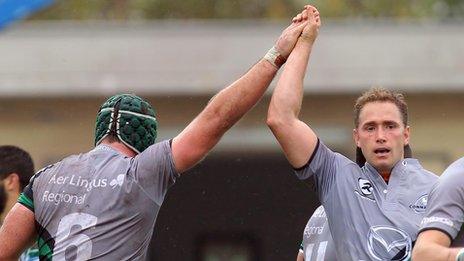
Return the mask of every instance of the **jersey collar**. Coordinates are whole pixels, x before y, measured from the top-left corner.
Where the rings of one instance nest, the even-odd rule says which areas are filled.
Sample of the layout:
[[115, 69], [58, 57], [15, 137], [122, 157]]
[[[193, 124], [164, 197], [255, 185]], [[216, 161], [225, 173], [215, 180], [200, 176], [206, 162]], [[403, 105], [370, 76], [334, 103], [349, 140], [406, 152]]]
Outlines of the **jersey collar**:
[[[401, 160], [396, 163], [392, 170], [390, 178], [390, 182], [397, 177], [401, 177], [409, 172], [408, 169], [412, 166], [420, 166], [419, 162], [417, 159], [411, 158], [407, 158]], [[379, 173], [371, 164], [366, 162], [364, 167], [369, 171], [367, 171], [372, 178], [376, 179], [380, 179], [384, 182], [382, 177]]]
[[100, 144], [94, 148], [91, 152], [105, 151], [112, 152], [117, 153], [115, 154], [120, 154], [119, 152], [110, 146], [105, 144]]

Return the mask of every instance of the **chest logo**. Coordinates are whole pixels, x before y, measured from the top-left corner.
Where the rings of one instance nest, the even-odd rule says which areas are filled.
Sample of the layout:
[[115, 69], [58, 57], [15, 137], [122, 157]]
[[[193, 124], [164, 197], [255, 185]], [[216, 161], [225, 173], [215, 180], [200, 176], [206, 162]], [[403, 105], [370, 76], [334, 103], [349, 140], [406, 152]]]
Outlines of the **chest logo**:
[[370, 181], [360, 178], [359, 177], [358, 182], [359, 189], [362, 194], [362, 195], [367, 196], [371, 195], [373, 191], [373, 187]]
[[428, 194], [425, 194], [415, 201], [415, 203], [410, 205], [409, 207], [415, 212], [418, 213], [425, 213], [428, 200]]
[[361, 178], [359, 178], [358, 181], [357, 188], [354, 192], [360, 196], [371, 201], [375, 201], [373, 193], [374, 188], [371, 182], [368, 180]]
[[412, 246], [410, 237], [407, 233], [397, 228], [386, 226], [373, 226], [369, 229], [368, 236], [368, 240], [367, 244], [370, 255], [376, 260], [398, 260], [396, 261], [406, 260], [410, 257]]
[[115, 180], [114, 178], [110, 183], [110, 186], [114, 189], [118, 186], [122, 187], [124, 181], [125, 175], [123, 174], [121, 174], [117, 176]]

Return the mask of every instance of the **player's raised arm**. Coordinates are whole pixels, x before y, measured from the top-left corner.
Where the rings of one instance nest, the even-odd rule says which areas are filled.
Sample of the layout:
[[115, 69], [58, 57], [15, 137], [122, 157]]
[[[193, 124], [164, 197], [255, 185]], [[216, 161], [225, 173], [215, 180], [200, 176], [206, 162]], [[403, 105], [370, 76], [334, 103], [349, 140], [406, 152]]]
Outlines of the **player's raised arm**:
[[172, 152], [176, 170], [181, 173], [192, 167], [202, 159], [213, 147], [227, 130], [233, 126], [243, 115], [253, 107], [262, 96], [276, 74], [279, 67], [283, 64], [294, 47], [297, 40], [301, 33], [304, 26], [303, 21], [294, 21], [291, 25], [284, 30], [274, 46], [265, 57], [256, 64], [244, 75], [212, 98], [204, 110], [177, 136], [172, 140]]
[[268, 112], [267, 123], [280, 144], [287, 158], [292, 166], [296, 168], [301, 167], [307, 163], [315, 148], [317, 143], [317, 137], [310, 127], [303, 122], [299, 120], [298, 116], [301, 108], [303, 93], [303, 82], [310, 54], [318, 32], [321, 22], [317, 9], [311, 6], [307, 6], [305, 11], [301, 17], [295, 19], [307, 19], [306, 24], [301, 36], [298, 40], [296, 45], [289, 57], [287, 63], [275, 89], [271, 100]]
[[17, 260], [23, 251], [32, 244], [36, 234], [35, 229], [34, 213], [23, 205], [17, 203], [11, 210], [6, 217], [4, 222], [0, 229], [0, 260], [4, 261]]

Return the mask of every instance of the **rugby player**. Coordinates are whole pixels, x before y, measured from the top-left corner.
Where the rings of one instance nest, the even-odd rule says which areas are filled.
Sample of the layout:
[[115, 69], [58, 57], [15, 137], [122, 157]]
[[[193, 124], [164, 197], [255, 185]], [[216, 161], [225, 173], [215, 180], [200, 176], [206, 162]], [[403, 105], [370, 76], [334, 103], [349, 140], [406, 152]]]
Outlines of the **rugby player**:
[[[319, 206], [315, 211], [309, 220], [304, 230], [302, 242], [297, 257], [297, 261], [319, 261], [323, 260], [332, 261], [337, 260], [334, 245], [325, 211], [323, 206]], [[361, 150], [357, 149], [356, 152], [356, 163], [362, 168], [365, 164], [366, 160]], [[412, 158], [412, 152], [410, 146], [406, 145], [404, 148], [404, 158]]]
[[329, 261], [333, 261], [337, 260], [332, 238], [329, 227], [326, 215], [323, 206], [319, 206], [315, 211], [309, 220], [304, 230], [302, 242], [297, 257], [297, 261], [321, 261], [325, 260]]
[[[18, 198], [21, 192], [28, 183], [34, 172], [34, 166], [33, 161], [29, 153], [18, 147], [9, 145], [0, 146], [0, 227], [5, 217], [17, 201]], [[39, 260], [38, 250], [35, 246], [26, 250], [20, 257], [20, 261], [30, 261]]]
[[445, 261], [450, 260], [464, 261], [464, 230], [462, 226], [464, 221], [464, 158], [461, 158], [450, 165], [440, 177], [438, 182], [432, 190], [430, 194], [428, 205], [429, 205], [426, 216], [422, 222], [420, 232], [413, 253], [413, 260]]
[[0, 231], [0, 260], [15, 260], [37, 235], [40, 259], [73, 260], [146, 260], [148, 245], [152, 237], [155, 220], [168, 188], [173, 185], [179, 175], [192, 167], [205, 157], [226, 131], [230, 128], [249, 110], [255, 105], [269, 85], [279, 69], [291, 52], [307, 21], [300, 19], [294, 19], [290, 26], [285, 29], [269, 52], [243, 76], [213, 97], [205, 108], [182, 132], [172, 139], [153, 144], [156, 137], [157, 123], [154, 110], [148, 103], [137, 96], [124, 94], [111, 97], [102, 105], [97, 115], [95, 142], [96, 147], [89, 152], [68, 157], [57, 163], [49, 166], [36, 173], [5, 220], [4, 224]]
[[281, 146], [290, 164], [294, 167], [299, 178], [303, 180], [314, 180], [317, 194], [326, 212], [338, 260], [403, 260], [410, 258], [412, 246], [417, 236], [419, 225], [425, 211], [428, 193], [438, 177], [422, 167], [416, 159], [404, 159], [404, 148], [409, 142], [410, 132], [407, 115], [407, 105], [402, 95], [382, 88], [372, 89], [359, 97], [355, 105], [355, 126], [353, 133], [355, 143], [365, 157], [367, 162], [362, 168], [341, 154], [331, 151], [316, 135], [310, 127], [298, 118], [303, 96], [303, 82], [309, 58], [321, 24], [314, 10], [308, 9], [308, 22], [291, 54], [274, 91], [269, 107], [267, 123]]

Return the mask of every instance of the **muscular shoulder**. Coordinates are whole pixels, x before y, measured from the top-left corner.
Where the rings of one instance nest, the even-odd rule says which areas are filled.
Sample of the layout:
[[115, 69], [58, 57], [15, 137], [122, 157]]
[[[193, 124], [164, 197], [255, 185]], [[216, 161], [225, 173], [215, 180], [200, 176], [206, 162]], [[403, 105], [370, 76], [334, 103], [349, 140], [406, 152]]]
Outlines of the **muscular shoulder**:
[[148, 174], [158, 171], [165, 171], [167, 168], [170, 172], [174, 172], [173, 175], [178, 177], [178, 173], [175, 173], [175, 168], [173, 160], [171, 145], [169, 140], [165, 140], [154, 144], [150, 146], [144, 151], [135, 157], [134, 161], [137, 171], [145, 172]]
[[435, 189], [442, 190], [452, 190], [457, 192], [458, 191], [464, 191], [464, 158], [462, 158], [452, 163], [443, 173], [439, 178], [437, 184], [436, 182], [437, 186]]
[[[114, 161], [115, 158], [119, 158], [124, 161], [130, 162], [129, 158], [119, 154], [113, 150], [99, 148], [103, 146], [98, 146], [97, 148], [85, 153], [70, 155], [55, 163], [49, 165], [41, 169], [33, 176], [34, 182], [34, 187], [41, 187], [45, 185], [44, 182], [48, 184], [55, 183], [49, 181], [52, 179], [62, 179], [62, 176], [68, 176], [73, 174], [80, 175], [93, 173], [97, 170], [112, 162], [111, 164], [116, 164], [121, 161]], [[60, 180], [56, 180], [56, 184], [60, 184]], [[111, 161], [108, 159], [111, 158]]]
[[442, 177], [445, 178], [452, 178], [458, 176], [464, 175], [464, 157], [459, 159], [454, 162], [443, 172]]
[[346, 166], [355, 167], [359, 170], [360, 169], [356, 163], [344, 155], [338, 152], [332, 150], [321, 141], [319, 139], [318, 145], [308, 164], [311, 164], [314, 160], [316, 164], [316, 162], [321, 160], [322, 159], [329, 159], [336, 167], [341, 168], [348, 167]]
[[76, 160], [81, 154], [77, 155], [72, 155], [68, 156], [57, 162], [52, 164], [50, 164], [36, 172], [36, 173], [33, 178], [37, 179], [41, 177], [46, 176], [52, 175], [59, 169], [66, 165], [77, 162], [76, 161]]

